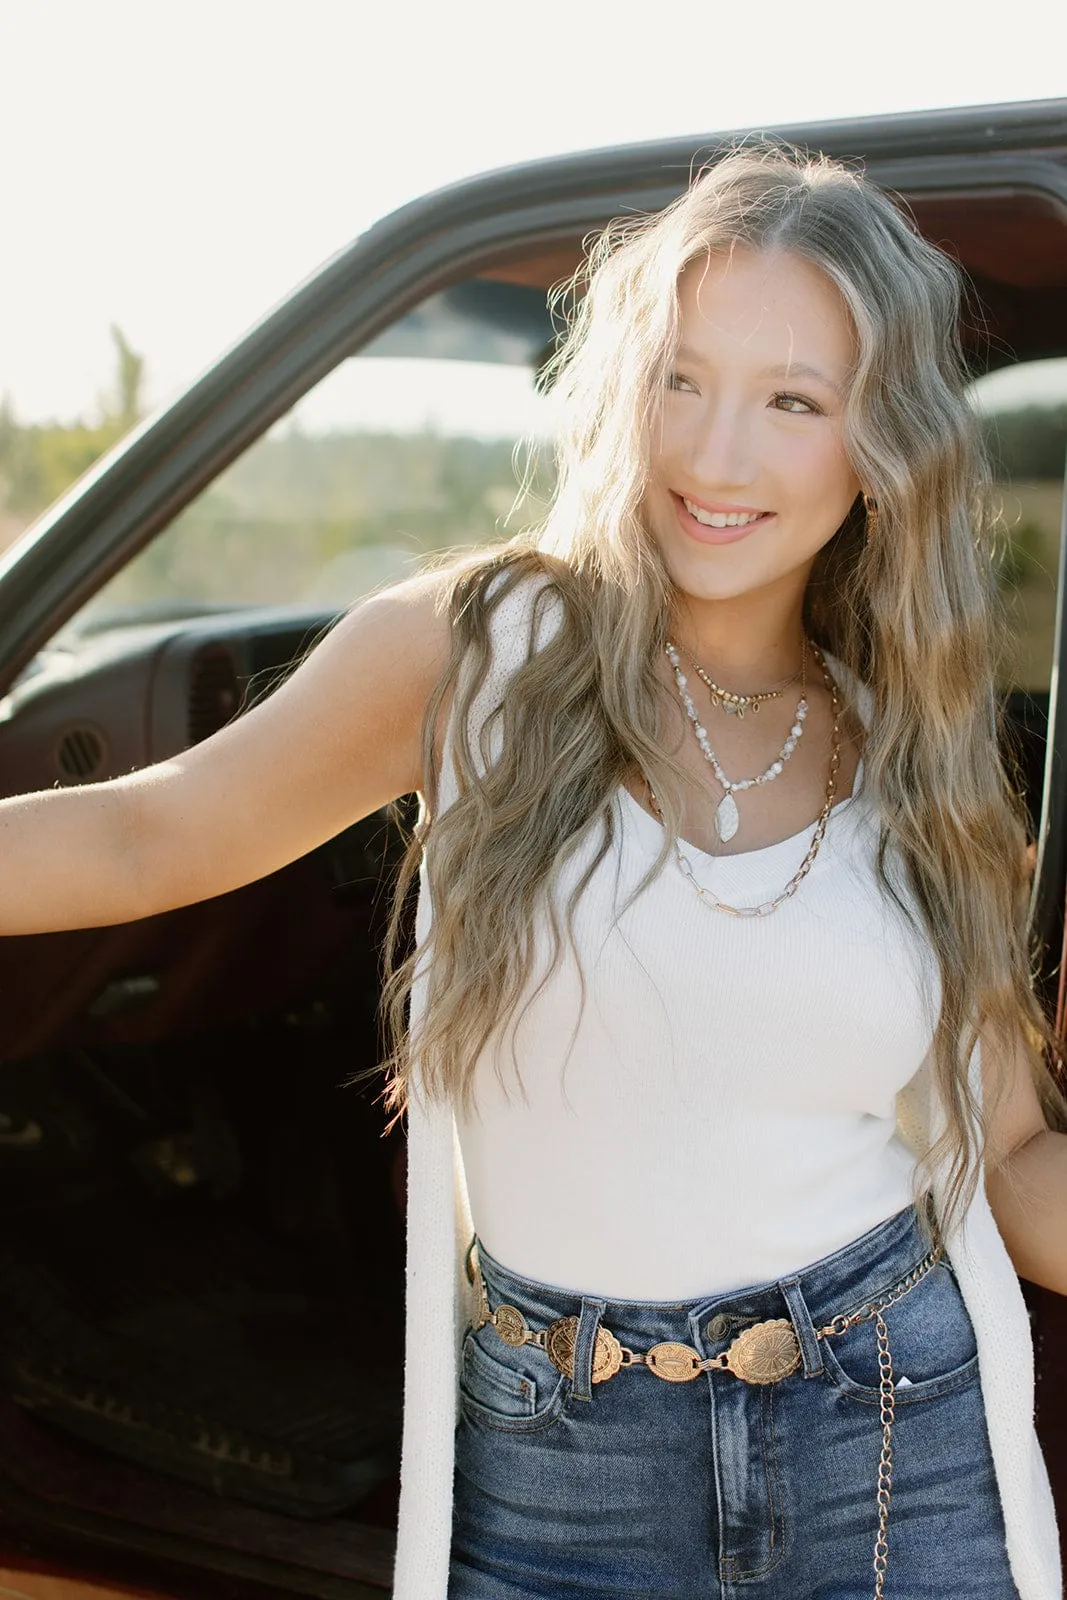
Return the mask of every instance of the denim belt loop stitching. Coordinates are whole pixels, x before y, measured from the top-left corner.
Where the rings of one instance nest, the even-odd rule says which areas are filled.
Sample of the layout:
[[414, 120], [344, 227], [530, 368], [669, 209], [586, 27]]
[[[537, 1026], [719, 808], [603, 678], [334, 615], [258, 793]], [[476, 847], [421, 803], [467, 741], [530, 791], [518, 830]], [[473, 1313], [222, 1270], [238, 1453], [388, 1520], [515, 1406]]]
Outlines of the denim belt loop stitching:
[[600, 1320], [606, 1308], [606, 1302], [583, 1297], [574, 1351], [574, 1375], [572, 1383], [572, 1395], [574, 1399], [588, 1401], [592, 1400], [592, 1378], [594, 1346]]
[[822, 1375], [825, 1369], [821, 1353], [821, 1345], [815, 1330], [814, 1323], [801, 1291], [799, 1277], [794, 1277], [779, 1281], [778, 1287], [785, 1300], [797, 1338], [803, 1362], [804, 1378]]

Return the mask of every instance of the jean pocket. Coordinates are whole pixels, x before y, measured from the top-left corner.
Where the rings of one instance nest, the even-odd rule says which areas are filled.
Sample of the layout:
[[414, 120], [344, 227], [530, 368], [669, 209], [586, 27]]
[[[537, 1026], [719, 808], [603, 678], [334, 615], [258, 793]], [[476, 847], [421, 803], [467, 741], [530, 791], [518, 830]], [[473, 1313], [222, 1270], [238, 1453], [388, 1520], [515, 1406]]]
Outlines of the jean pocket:
[[[954, 1274], [942, 1261], [897, 1302], [882, 1311], [891, 1355], [897, 1405], [911, 1404], [958, 1389], [978, 1379], [977, 1346], [972, 1322]], [[876, 1406], [881, 1402], [876, 1318], [872, 1317], [855, 1324], [840, 1336], [825, 1336], [820, 1344], [830, 1380], [851, 1397]]]
[[511, 1346], [502, 1340], [488, 1323], [478, 1330], [468, 1326], [461, 1349], [460, 1398], [464, 1412], [489, 1426], [512, 1432], [534, 1431], [551, 1425], [562, 1414], [570, 1387], [569, 1381], [535, 1345]]

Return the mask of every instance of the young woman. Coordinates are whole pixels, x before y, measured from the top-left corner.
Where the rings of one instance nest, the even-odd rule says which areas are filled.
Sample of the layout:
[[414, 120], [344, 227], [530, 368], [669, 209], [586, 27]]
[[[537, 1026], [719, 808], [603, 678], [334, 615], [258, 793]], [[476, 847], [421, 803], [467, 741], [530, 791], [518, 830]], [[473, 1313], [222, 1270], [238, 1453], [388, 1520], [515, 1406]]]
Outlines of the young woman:
[[[557, 491], [543, 526], [362, 601], [269, 701], [181, 758], [107, 784], [4, 801], [0, 929], [19, 932], [123, 921], [214, 895], [272, 871], [398, 795], [419, 791], [422, 816], [399, 882], [386, 998], [395, 1030], [388, 1103], [409, 1125], [409, 1287], [403, 1490], [395, 1594], [402, 1600], [537, 1596], [979, 1597], [1060, 1600], [1057, 1525], [1033, 1426], [1032, 1347], [1016, 1274], [1067, 1293], [1067, 1153], [1062, 1104], [1038, 1053], [1051, 1036], [1030, 988], [1023, 814], [998, 756], [993, 669], [995, 638], [979, 447], [964, 395], [957, 272], [879, 191], [839, 165], [761, 146], [721, 159], [663, 214], [610, 228], [594, 249], [552, 374], [560, 412]], [[402, 897], [421, 874], [416, 950], [396, 962]]]

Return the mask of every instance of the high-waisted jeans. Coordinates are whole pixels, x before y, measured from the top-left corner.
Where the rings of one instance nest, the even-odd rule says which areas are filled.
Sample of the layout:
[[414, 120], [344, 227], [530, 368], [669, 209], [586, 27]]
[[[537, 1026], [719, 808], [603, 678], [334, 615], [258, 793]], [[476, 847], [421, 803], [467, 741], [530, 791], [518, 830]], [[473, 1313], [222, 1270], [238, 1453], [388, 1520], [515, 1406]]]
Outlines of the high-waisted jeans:
[[[649, 1600], [868, 1600], [875, 1593], [874, 1554], [882, 1431], [875, 1322], [862, 1320], [841, 1336], [816, 1339], [814, 1331], [890, 1289], [929, 1253], [915, 1210], [909, 1206], [844, 1248], [783, 1280], [679, 1304], [608, 1301], [518, 1277], [478, 1247], [490, 1305], [512, 1304], [536, 1330], [561, 1317], [579, 1317], [574, 1379], [567, 1378], [536, 1345], [508, 1346], [490, 1325], [466, 1333], [463, 1345], [449, 1600], [500, 1600], [523, 1596], [645, 1597]], [[986, 1427], [973, 1328], [950, 1265], [944, 1259], [885, 1314], [896, 1384], [885, 1600], [1016, 1600]], [[703, 1372], [692, 1382], [668, 1382], [636, 1364], [593, 1386], [591, 1379], [592, 1340], [600, 1322], [633, 1351], [676, 1340], [714, 1357], [751, 1323], [790, 1318], [804, 1360], [794, 1374], [757, 1386], [721, 1369]]]

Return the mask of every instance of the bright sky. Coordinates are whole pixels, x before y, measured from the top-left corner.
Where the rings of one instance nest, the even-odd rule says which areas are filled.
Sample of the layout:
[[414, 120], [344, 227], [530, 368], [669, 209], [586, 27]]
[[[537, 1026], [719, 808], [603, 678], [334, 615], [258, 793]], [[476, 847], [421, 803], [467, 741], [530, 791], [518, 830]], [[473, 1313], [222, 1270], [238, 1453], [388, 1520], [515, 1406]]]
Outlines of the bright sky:
[[90, 414], [113, 369], [108, 325], [115, 320], [147, 361], [149, 402], [166, 400], [312, 269], [375, 219], [411, 197], [468, 174], [552, 153], [630, 141], [930, 107], [1005, 102], [1067, 95], [1067, 22], [1051, 0], [1020, 0], [986, 13], [937, 0], [897, 0], [889, 10], [836, 2], [725, 6], [712, 0], [543, 0], [522, 7], [511, 0], [343, 0], [91, 0], [0, 0], [0, 119], [5, 224], [0, 262], [0, 383], [22, 420]]

